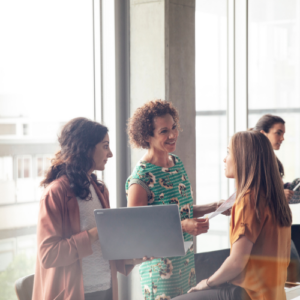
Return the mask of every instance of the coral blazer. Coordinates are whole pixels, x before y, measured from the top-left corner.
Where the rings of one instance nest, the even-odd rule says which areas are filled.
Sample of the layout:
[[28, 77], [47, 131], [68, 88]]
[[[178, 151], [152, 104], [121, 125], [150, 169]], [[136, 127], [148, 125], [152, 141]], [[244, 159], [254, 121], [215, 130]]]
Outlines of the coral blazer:
[[[65, 175], [48, 185], [44, 192], [40, 202], [40, 208], [37, 227], [37, 257], [33, 291], [33, 300], [54, 300], [69, 299], [84, 300], [84, 290], [82, 270], [82, 258], [92, 254], [92, 250], [91, 245], [87, 231], [80, 232], [80, 220], [79, 209], [76, 197], [70, 187], [69, 180]], [[125, 265], [125, 261], [110, 261], [111, 274], [112, 280], [113, 300], [118, 300], [117, 270], [126, 276], [132, 269], [134, 265]], [[92, 182], [103, 208], [109, 208], [109, 197], [107, 188], [102, 194], [96, 183]]]

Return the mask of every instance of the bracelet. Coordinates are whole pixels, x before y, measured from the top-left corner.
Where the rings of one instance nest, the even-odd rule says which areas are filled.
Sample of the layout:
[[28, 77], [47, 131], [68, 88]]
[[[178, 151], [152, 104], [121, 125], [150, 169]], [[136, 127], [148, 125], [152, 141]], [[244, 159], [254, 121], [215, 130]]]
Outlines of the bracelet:
[[208, 284], [208, 281], [210, 277], [209, 276], [206, 280], [206, 284], [210, 289], [214, 288]]

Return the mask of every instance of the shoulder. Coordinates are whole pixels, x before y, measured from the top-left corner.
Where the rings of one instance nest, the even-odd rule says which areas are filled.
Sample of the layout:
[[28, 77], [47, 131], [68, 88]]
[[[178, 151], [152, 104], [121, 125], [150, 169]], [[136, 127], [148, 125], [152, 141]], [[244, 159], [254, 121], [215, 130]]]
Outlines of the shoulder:
[[[255, 198], [256, 198], [254, 193], [252, 190], [248, 190], [243, 197], [238, 200], [234, 205], [235, 215], [237, 216], [241, 215], [244, 219], [250, 219], [258, 221], [257, 211], [256, 206]], [[267, 205], [266, 207], [265, 195], [262, 191], [259, 196], [259, 211], [260, 221], [266, 216], [269, 209]]]
[[143, 174], [149, 172], [149, 167], [147, 166], [147, 162], [140, 160], [136, 165], [133, 170], [131, 174], [128, 178], [126, 182], [126, 183], [130, 183], [130, 180], [135, 178], [136, 179], [141, 179]]
[[64, 198], [68, 196], [68, 195], [73, 196], [74, 194], [72, 190], [71, 189], [70, 184], [68, 179], [65, 175], [51, 182], [45, 189], [42, 195], [41, 201], [50, 198]]

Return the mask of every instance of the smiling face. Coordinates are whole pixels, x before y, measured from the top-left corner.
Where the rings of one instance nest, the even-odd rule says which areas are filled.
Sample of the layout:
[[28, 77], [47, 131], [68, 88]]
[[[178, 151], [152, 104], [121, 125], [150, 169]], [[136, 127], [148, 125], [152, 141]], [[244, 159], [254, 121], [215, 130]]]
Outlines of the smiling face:
[[97, 144], [96, 143], [95, 149], [93, 155], [93, 159], [95, 164], [92, 171], [90, 172], [92, 172], [95, 170], [102, 171], [105, 169], [105, 165], [107, 162], [108, 158], [112, 157], [113, 155], [110, 149], [109, 144], [109, 137], [107, 133], [106, 135], [102, 141]]
[[233, 157], [231, 149], [231, 145], [230, 147], [228, 147], [227, 155], [223, 160], [225, 164], [224, 168], [225, 172], [225, 176], [228, 178], [235, 178], [235, 166]]
[[169, 153], [174, 152], [176, 148], [176, 143], [178, 136], [178, 131], [177, 126], [173, 118], [170, 114], [166, 114], [166, 115], [159, 117], [155, 117], [154, 120], [154, 128], [153, 137], [149, 137], [148, 142], [150, 146], [150, 149], [152, 149]]
[[268, 133], [267, 133], [262, 130], [261, 129], [261, 133], [265, 134], [268, 138], [274, 150], [279, 150], [282, 142], [283, 142], [284, 138], [285, 130], [285, 125], [281, 123], [276, 123], [270, 129]]

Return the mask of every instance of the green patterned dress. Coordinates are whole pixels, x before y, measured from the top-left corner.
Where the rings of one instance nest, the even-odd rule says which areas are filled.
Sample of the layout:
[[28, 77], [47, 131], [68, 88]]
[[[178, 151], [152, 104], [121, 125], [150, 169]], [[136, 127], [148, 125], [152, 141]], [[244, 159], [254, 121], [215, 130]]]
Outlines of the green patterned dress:
[[[175, 164], [172, 168], [163, 168], [144, 161], [140, 161], [135, 168], [131, 176], [127, 179], [125, 187], [127, 192], [131, 184], [139, 184], [144, 187], [148, 195], [148, 205], [159, 205], [178, 204], [182, 220], [193, 217], [193, 200], [192, 189], [187, 175], [182, 162], [177, 156], [173, 155]], [[186, 255], [181, 257], [164, 258], [142, 263], [139, 270], [144, 300], [168, 300], [179, 295], [185, 294], [192, 287], [196, 285], [196, 281], [193, 246], [191, 246]], [[184, 233], [184, 241], [192, 241], [193, 237], [190, 234]]]

